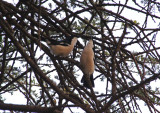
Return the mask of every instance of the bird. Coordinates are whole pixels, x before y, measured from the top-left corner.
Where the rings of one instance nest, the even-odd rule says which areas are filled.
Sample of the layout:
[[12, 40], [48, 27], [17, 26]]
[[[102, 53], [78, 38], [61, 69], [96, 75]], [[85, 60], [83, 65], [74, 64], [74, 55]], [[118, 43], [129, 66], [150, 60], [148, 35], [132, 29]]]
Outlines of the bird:
[[88, 82], [90, 82], [87, 80], [87, 76], [88, 76], [91, 83], [91, 87], [94, 87], [93, 73], [95, 68], [94, 59], [94, 53], [93, 49], [94, 45], [93, 46], [93, 41], [94, 40], [90, 39], [83, 51], [80, 58], [80, 64], [82, 68], [84, 74], [81, 80], [81, 83], [83, 83], [83, 86], [87, 88], [90, 88], [90, 86]]
[[60, 41], [50, 40], [46, 39], [47, 45], [49, 46], [51, 53], [55, 55], [56, 56], [66, 57], [70, 54], [77, 42], [77, 37], [70, 36], [70, 38], [69, 36], [66, 40]]

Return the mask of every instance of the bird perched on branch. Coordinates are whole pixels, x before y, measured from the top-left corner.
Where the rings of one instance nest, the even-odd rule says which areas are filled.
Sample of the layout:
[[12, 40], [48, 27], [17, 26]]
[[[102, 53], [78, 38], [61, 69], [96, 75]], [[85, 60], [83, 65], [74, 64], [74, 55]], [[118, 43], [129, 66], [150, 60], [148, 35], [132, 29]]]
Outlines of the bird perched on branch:
[[93, 46], [93, 41], [91, 38], [88, 43], [84, 49], [81, 55], [80, 60], [80, 64], [82, 67], [83, 72], [84, 74], [81, 80], [81, 83], [82, 81], [84, 87], [90, 88], [89, 82], [90, 80], [91, 86], [92, 87], [94, 87], [93, 73], [95, 68], [94, 63], [94, 53], [93, 49], [94, 45]]
[[67, 40], [61, 41], [49, 40], [47, 39], [46, 41], [48, 45], [50, 48], [51, 53], [57, 56], [60, 56], [65, 57], [69, 55], [73, 49], [75, 45], [77, 42], [77, 37], [73, 37], [71, 36], [66, 39]]

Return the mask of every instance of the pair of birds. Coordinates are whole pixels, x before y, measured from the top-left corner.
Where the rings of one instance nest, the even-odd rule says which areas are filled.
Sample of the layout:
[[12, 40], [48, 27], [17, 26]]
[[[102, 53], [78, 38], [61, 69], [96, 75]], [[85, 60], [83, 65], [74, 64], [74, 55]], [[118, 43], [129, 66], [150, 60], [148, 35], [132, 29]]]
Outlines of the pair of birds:
[[[93, 49], [94, 45], [93, 46], [93, 41], [91, 38], [88, 43], [84, 49], [81, 55], [80, 60], [80, 64], [82, 67], [83, 72], [84, 74], [81, 80], [81, 81], [83, 84], [83, 86], [87, 88], [94, 87], [93, 73], [94, 71], [94, 53]], [[50, 48], [51, 53], [57, 56], [60, 56], [65, 57], [69, 55], [73, 49], [76, 44], [78, 39], [76, 38], [78, 37], [68, 37], [68, 39], [64, 41], [52, 41], [46, 40], [47, 43]], [[90, 84], [89, 82], [90, 79]]]

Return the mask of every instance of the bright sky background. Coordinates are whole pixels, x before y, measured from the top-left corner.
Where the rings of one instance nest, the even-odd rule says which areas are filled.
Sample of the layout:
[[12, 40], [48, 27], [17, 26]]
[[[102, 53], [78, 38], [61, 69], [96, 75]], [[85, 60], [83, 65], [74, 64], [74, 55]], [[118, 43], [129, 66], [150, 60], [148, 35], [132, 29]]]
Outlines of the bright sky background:
[[[27, 103], [26, 102], [26, 100], [22, 94], [18, 92], [15, 92], [12, 96], [10, 93], [6, 93], [2, 96], [5, 98], [6, 98], [5, 103], [23, 104]], [[144, 20], [144, 16], [141, 15], [143, 14], [130, 10], [126, 10], [121, 14], [126, 16], [125, 17], [129, 18], [127, 19], [137, 20], [137, 22], [142, 23]], [[104, 89], [105, 88], [100, 86], [104, 86], [104, 83], [100, 82], [100, 80], [96, 80], [95, 82], [96, 84], [94, 89], [96, 90], [94, 91], [99, 91], [101, 88], [102, 93]], [[150, 24], [149, 22], [148, 24], [148, 28], [155, 28], [155, 26], [157, 27], [159, 20], [155, 23], [151, 20]], [[143, 107], [144, 105], [144, 109], [142, 109], [143, 112], [141, 113], [149, 113], [148, 109], [149, 108], [145, 109], [144, 103], [140, 101], [139, 104], [140, 102]], [[75, 108], [75, 113], [83, 113], [83, 110], [82, 110]], [[157, 84], [158, 84], [160, 83], [155, 84], [155, 81], [153, 85], [152, 83], [152, 81], [151, 83], [153, 87], [157, 86]], [[156, 41], [159, 43], [156, 43], [157, 47], [158, 45], [159, 47], [160, 37], [159, 40]], [[66, 109], [64, 113], [68, 113], [71, 112]], [[12, 0], [4, 0], [10, 2], [12, 3]], [[133, 5], [132, 1], [130, 6], [132, 6], [133, 8], [134, 3]], [[14, 2], [15, 4], [17, 0], [14, 0]], [[80, 75], [83, 75], [81, 74], [83, 73], [79, 72]], [[94, 76], [96, 76], [96, 73], [94, 73]], [[80, 76], [79, 79], [78, 81], [80, 81]], [[156, 11], [156, 13], [160, 13], [158, 12]], [[115, 8], [114, 10], [116, 11]], [[113, 6], [112, 7], [113, 9]], [[160, 36], [160, 33], [159, 34]]]

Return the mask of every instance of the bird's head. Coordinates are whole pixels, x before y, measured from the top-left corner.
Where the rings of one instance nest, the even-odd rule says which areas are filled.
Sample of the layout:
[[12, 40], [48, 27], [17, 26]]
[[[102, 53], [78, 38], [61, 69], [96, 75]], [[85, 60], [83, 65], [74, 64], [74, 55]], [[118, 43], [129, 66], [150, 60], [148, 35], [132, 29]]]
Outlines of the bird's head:
[[77, 40], [77, 37], [72, 36], [68, 36], [66, 39], [67, 43], [70, 44], [76, 44]]
[[90, 39], [87, 45], [88, 46], [92, 48], [94, 47], [93, 41], [94, 40]]

